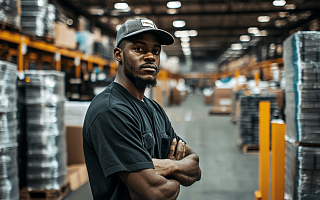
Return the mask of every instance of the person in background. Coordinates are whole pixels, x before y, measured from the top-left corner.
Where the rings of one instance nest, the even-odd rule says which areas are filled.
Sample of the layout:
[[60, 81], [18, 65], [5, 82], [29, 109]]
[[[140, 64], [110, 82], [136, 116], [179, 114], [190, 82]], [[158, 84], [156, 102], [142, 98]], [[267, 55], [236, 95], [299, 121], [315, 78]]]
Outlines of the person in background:
[[83, 128], [83, 146], [92, 194], [95, 200], [123, 200], [176, 199], [180, 190], [180, 185], [189, 186], [201, 179], [201, 171], [199, 165], [199, 157], [186, 142], [176, 134], [164, 110], [157, 102], [144, 96], [145, 89], [156, 85], [156, 78], [159, 71], [161, 45], [171, 45], [174, 41], [172, 34], [157, 28], [153, 21], [143, 18], [128, 21], [122, 25], [117, 34], [114, 52], [114, 58], [119, 64], [116, 78], [107, 88], [93, 99], [87, 111]]

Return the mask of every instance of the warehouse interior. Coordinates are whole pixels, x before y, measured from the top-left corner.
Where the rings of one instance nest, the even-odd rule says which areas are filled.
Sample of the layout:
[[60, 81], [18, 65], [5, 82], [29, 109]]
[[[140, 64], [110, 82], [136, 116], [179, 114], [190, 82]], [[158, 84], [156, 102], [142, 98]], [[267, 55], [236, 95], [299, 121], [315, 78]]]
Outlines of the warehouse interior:
[[320, 7], [320, 0], [182, 0], [178, 1], [148, 0], [0, 0], [0, 200], [36, 199], [57, 200], [93, 200], [82, 147], [82, 133], [84, 118], [91, 101], [114, 81], [119, 66], [113, 55], [118, 29], [128, 20], [143, 18], [151, 19], [158, 28], [169, 32], [174, 38], [174, 44], [162, 46], [160, 68], [157, 77], [157, 86], [146, 90], [145, 96], [154, 100], [164, 108], [176, 133], [184, 139], [200, 157], [201, 180], [188, 187], [181, 187], [178, 199], [188, 199], [229, 200], [234, 199], [315, 200], [320, 198]]

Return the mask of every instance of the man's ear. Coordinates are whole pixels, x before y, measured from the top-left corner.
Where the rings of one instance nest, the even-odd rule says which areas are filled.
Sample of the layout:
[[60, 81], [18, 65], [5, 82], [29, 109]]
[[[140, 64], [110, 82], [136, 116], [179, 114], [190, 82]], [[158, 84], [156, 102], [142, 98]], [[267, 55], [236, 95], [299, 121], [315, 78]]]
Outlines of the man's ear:
[[115, 60], [119, 62], [120, 63], [122, 63], [123, 57], [122, 49], [118, 48], [117, 46], [114, 50], [114, 56]]

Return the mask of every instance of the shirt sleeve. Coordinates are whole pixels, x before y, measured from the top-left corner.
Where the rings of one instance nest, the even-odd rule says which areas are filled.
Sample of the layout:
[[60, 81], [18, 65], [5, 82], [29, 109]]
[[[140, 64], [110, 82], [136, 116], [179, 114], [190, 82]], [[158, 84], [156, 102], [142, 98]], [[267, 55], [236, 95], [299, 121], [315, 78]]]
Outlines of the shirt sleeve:
[[139, 122], [127, 109], [110, 109], [99, 114], [99, 115], [92, 125], [89, 130], [94, 147], [98, 157], [105, 176], [106, 177], [121, 171], [126, 171], [130, 172], [142, 169], [150, 168], [154, 168], [151, 156], [143, 146], [142, 142]]

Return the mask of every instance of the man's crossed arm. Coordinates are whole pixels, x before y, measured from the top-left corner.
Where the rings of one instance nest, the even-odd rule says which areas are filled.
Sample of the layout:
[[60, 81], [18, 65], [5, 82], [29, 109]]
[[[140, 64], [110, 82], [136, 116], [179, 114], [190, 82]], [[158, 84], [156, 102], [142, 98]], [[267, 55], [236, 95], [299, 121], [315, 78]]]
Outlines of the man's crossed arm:
[[171, 145], [170, 150], [168, 154], [167, 159], [153, 159], [153, 162], [155, 169], [147, 169], [139, 170], [132, 172], [123, 172], [117, 173], [121, 179], [126, 185], [129, 191], [130, 195], [133, 200], [143, 199], [148, 200], [161, 200], [163, 199], [172, 200], [176, 199], [179, 193], [180, 189], [180, 184], [186, 186], [192, 185], [196, 181], [200, 180], [201, 176], [201, 171], [199, 165], [199, 158], [197, 154], [187, 145], [186, 145], [181, 141], [177, 142], [175, 138]]

